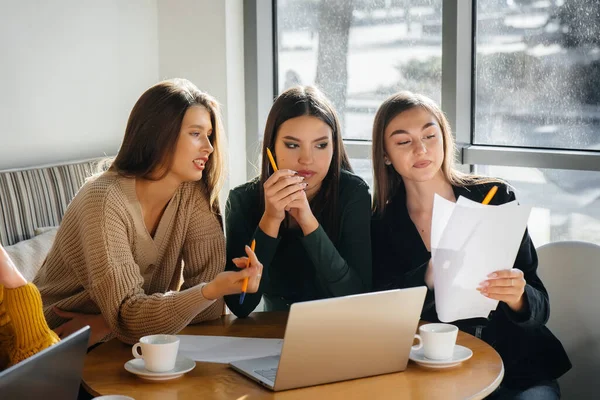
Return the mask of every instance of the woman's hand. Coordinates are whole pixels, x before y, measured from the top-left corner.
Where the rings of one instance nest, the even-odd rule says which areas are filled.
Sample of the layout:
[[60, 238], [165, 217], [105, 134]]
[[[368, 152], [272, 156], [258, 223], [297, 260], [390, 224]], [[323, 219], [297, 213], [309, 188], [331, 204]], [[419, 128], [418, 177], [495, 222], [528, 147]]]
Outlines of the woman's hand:
[[318, 228], [319, 224], [310, 207], [305, 191], [302, 191], [298, 198], [292, 201], [286, 206], [286, 210], [296, 221], [301, 228], [305, 236], [311, 233]]
[[295, 171], [285, 169], [277, 171], [270, 176], [264, 184], [264, 190], [265, 210], [259, 225], [264, 232], [273, 237], [277, 237], [280, 224], [285, 218], [285, 211], [289, 203], [303, 195], [307, 184], [303, 182], [305, 177], [298, 176]]
[[26, 280], [17, 268], [3, 247], [0, 244], [0, 285], [1, 285], [9, 289], [14, 289], [23, 286], [27, 284]]
[[[248, 245], [245, 248], [248, 257], [235, 258], [232, 260], [237, 267], [243, 269], [237, 272], [231, 271], [226, 271], [219, 274], [210, 282], [202, 288], [202, 293], [205, 298], [211, 300], [219, 298], [226, 295], [236, 294], [241, 293], [244, 280], [248, 277], [248, 282], [247, 293], [254, 293], [258, 291], [259, 286], [262, 274], [263, 266], [258, 260], [255, 254]], [[250, 259], [250, 264], [248, 268], [245, 268], [248, 259]]]
[[523, 272], [518, 269], [513, 269], [509, 270], [503, 270], [497, 271], [489, 275], [487, 280], [483, 281], [477, 289], [485, 296], [492, 299], [505, 302], [514, 312], [521, 312], [525, 308], [525, 302], [524, 289], [526, 285]]
[[89, 347], [101, 341], [105, 337], [111, 333], [110, 327], [108, 325], [101, 314], [89, 314], [65, 311], [53, 306], [53, 312], [60, 317], [70, 320], [53, 330], [61, 339], [62, 339], [86, 326], [90, 326], [91, 330], [88, 346]]
[[305, 177], [300, 176], [294, 171], [285, 169], [277, 171], [270, 176], [264, 184], [265, 208], [265, 214], [267, 217], [280, 222], [285, 218], [285, 211], [288, 204], [303, 194], [307, 184], [303, 182]]

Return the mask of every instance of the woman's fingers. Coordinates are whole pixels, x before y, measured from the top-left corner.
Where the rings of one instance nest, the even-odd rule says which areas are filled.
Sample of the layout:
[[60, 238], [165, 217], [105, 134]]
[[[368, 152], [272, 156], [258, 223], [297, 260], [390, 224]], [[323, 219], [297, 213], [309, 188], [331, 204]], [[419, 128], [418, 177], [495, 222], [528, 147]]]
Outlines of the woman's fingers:
[[0, 244], [0, 285], [4, 286], [7, 288], [12, 289], [20, 287], [26, 285], [27, 281], [16, 267], [14, 263], [7, 253], [4, 248]]
[[292, 170], [286, 169], [282, 169], [273, 173], [265, 182], [263, 188], [264, 186], [265, 191], [270, 188], [274, 185], [278, 183], [282, 178], [293, 177], [291, 176], [296, 176], [297, 172]]
[[60, 326], [53, 330], [56, 335], [60, 338], [62, 338], [63, 332], [64, 331], [63, 326], [64, 324]]
[[[242, 270], [238, 271], [239, 275], [243, 277], [247, 277], [262, 273], [261, 272], [263, 267], [256, 257], [256, 255], [252, 255], [254, 256], [250, 258], [246, 257], [242, 257], [231, 259], [237, 267]], [[246, 267], [248, 264], [247, 259], [250, 259], [250, 264], [247, 269]]]
[[247, 291], [253, 293], [257, 292], [259, 288], [262, 275], [263, 268], [262, 264], [258, 263], [259, 264], [251, 264], [251, 267], [245, 270], [249, 273], [249, 283]]
[[303, 190], [302, 190], [292, 193], [279, 201], [278, 205], [287, 211], [291, 208], [291, 203], [296, 202], [301, 202], [294, 205], [297, 206], [300, 204], [305, 201], [306, 197], [306, 192]]
[[245, 247], [245, 251], [250, 260], [250, 265], [256, 265], [260, 264], [257, 257], [255, 253], [251, 248], [250, 246], [246, 245]]
[[245, 280], [248, 279], [248, 284], [246, 291], [250, 293], [255, 293], [258, 289], [263, 270], [263, 266], [258, 259], [254, 251], [250, 247], [246, 245], [245, 250], [247, 257], [238, 257], [232, 259], [233, 263], [242, 270], [235, 272], [230, 272], [230, 283], [239, 290], [243, 287]]
[[62, 339], [63, 338], [69, 336], [72, 332], [76, 331], [75, 330], [72, 325], [73, 325], [72, 320], [69, 320], [69, 321], [61, 325], [54, 330], [58, 337]]
[[248, 258], [246, 257], [240, 257], [236, 258], [231, 259], [236, 266], [236, 267], [241, 268], [246, 268]]
[[266, 198], [273, 203], [279, 202], [283, 199], [294, 193], [302, 191], [306, 188], [307, 184], [303, 182], [299, 182], [290, 182], [286, 185], [278, 189], [274, 187], [268, 191], [265, 192]]
[[511, 278], [507, 279], [506, 277], [501, 279], [497, 279], [481, 282], [480, 288], [490, 291], [496, 288], [508, 288], [506, 289], [515, 288], [520, 289], [525, 287], [526, 283], [523, 278], [514, 278], [516, 279]]
[[526, 283], [523, 272], [517, 269], [506, 270], [496, 271], [488, 276], [487, 280], [483, 281], [477, 289], [483, 295], [491, 299], [501, 301], [507, 304], [511, 307], [520, 307], [519, 305], [523, 296]]
[[255, 253], [250, 247], [246, 245], [245, 248], [246, 254], [248, 255], [248, 259], [250, 260], [249, 268], [246, 268], [246, 272], [247, 270], [251, 275], [255, 275], [261, 273], [262, 269], [262, 265], [258, 259]]
[[289, 211], [291, 209], [295, 208], [299, 208], [310, 207], [307, 200], [306, 196], [306, 192], [302, 191], [303, 192], [298, 193], [293, 196], [291, 196], [292, 200], [286, 204], [286, 211]]
[[519, 294], [523, 291], [520, 289], [515, 287], [511, 287], [491, 286], [481, 291], [489, 294], [500, 295], [510, 295]]
[[488, 275], [488, 280], [499, 279], [519, 279], [524, 277], [524, 273], [520, 270], [515, 268], [511, 269], [503, 270], [496, 271]]
[[78, 313], [71, 312], [63, 310], [55, 306], [52, 309], [54, 313], [62, 318], [69, 319], [71, 319], [78, 315]]
[[479, 289], [483, 290], [488, 291], [492, 288], [498, 288], [496, 287], [507, 288], [515, 288], [515, 290], [520, 291], [525, 287], [526, 283], [523, 272], [517, 269], [512, 269], [510, 270], [505, 270], [497, 271], [489, 275], [488, 274], [488, 279], [480, 283]]
[[498, 278], [493, 280], [485, 281], [482, 285], [482, 286], [495, 287], [510, 287], [514, 285], [514, 281], [510, 278]]
[[246, 245], [245, 248], [246, 254], [247, 252], [248, 257], [241, 257], [233, 258], [232, 260], [237, 267], [240, 268], [245, 268], [248, 263], [248, 258], [250, 261], [250, 267], [256, 266], [260, 266], [262, 269], [262, 265], [258, 259], [254, 251], [252, 251], [250, 247]]
[[256, 268], [247, 268], [237, 272], [239, 273], [241, 278], [240, 279], [250, 278], [258, 274], [258, 269]]
[[305, 178], [302, 176], [296, 175], [292, 175], [294, 176], [289, 176], [281, 177], [278, 181], [268, 188], [265, 189], [265, 191], [273, 192], [274, 193], [280, 191], [286, 187], [295, 184], [303, 182]]

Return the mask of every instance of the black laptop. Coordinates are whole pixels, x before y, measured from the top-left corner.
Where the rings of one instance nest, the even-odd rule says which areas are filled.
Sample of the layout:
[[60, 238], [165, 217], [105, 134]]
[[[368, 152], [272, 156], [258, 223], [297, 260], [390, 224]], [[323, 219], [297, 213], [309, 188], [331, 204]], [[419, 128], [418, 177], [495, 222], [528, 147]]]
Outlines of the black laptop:
[[0, 398], [13, 400], [24, 399], [30, 400], [38, 399], [47, 400], [54, 399], [75, 400], [78, 396], [84, 360], [87, 352], [87, 346], [90, 333], [90, 327], [84, 327], [56, 344], [49, 347], [0, 373]]

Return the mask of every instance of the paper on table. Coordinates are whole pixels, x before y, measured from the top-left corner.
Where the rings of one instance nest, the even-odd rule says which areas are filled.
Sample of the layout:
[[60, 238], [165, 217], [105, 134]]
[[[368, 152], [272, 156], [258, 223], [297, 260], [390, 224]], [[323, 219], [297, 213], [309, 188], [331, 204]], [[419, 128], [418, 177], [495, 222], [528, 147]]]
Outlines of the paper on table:
[[436, 309], [439, 319], [444, 322], [451, 322], [455, 320], [489, 316], [489, 312], [496, 309], [498, 301], [484, 297], [475, 289], [494, 271], [512, 268], [525, 230], [531, 207], [519, 205], [516, 201], [498, 206], [485, 206], [460, 197], [456, 204], [436, 195], [434, 199], [434, 208], [432, 218], [431, 244], [434, 279]]
[[241, 360], [277, 355], [281, 353], [283, 339], [247, 338], [220, 336], [178, 335], [180, 339], [179, 354], [197, 361], [219, 363], [228, 363]]

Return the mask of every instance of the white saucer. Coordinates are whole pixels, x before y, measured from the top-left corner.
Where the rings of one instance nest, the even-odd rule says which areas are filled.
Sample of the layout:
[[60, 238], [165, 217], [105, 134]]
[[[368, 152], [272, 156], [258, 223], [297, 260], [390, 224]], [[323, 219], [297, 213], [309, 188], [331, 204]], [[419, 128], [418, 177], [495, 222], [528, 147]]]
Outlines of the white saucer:
[[154, 381], [161, 381], [174, 379], [179, 377], [195, 368], [196, 362], [186, 357], [178, 356], [176, 362], [174, 369], [163, 372], [153, 372], [146, 370], [143, 359], [134, 359], [130, 360], [124, 364], [125, 369], [129, 372], [134, 374], [143, 379]]
[[453, 367], [471, 358], [473, 354], [472, 350], [466, 347], [458, 345], [455, 345], [453, 354], [452, 358], [444, 360], [434, 360], [426, 358], [424, 354], [424, 349], [422, 348], [418, 350], [411, 350], [410, 352], [409, 359], [422, 366], [430, 368], [446, 368]]

